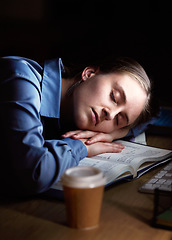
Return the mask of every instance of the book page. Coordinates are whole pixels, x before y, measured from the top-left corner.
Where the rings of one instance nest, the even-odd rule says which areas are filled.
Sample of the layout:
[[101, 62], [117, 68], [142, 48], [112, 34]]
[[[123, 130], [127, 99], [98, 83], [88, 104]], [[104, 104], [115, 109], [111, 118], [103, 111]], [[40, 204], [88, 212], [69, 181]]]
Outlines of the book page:
[[121, 153], [108, 153], [100, 154], [91, 158], [86, 158], [82, 160], [81, 160], [79, 165], [93, 166], [101, 169], [109, 179], [115, 179], [126, 171], [130, 171], [133, 175], [135, 178], [137, 174], [137, 170], [141, 164], [147, 161], [151, 161], [152, 162], [157, 161], [163, 159], [165, 155], [168, 155], [172, 152], [168, 150], [151, 147], [144, 145], [136, 144], [131, 142], [123, 141], [121, 140], [116, 142], [121, 142], [125, 147]]
[[[103, 172], [106, 178], [106, 185], [115, 180], [121, 175], [127, 172], [129, 176], [134, 174], [134, 170], [129, 164], [133, 158], [130, 155], [130, 154], [133, 150], [133, 155], [135, 151], [135, 148], [131, 147], [127, 147], [120, 153], [110, 153], [100, 154], [96, 156], [89, 158], [85, 158], [79, 162], [79, 166], [90, 166], [98, 168]], [[62, 190], [61, 181], [60, 181], [56, 183], [55, 183], [52, 188]], [[135, 147], [135, 144], [132, 144], [132, 146], [134, 145]]]
[[[137, 169], [145, 162], [151, 161], [154, 162], [162, 160], [167, 158], [171, 155], [172, 157], [172, 151], [158, 148], [150, 147], [146, 145], [137, 144], [132, 142], [122, 141], [123, 140], [119, 141], [115, 141], [117, 142], [121, 142], [125, 147], [121, 153], [108, 153], [100, 154], [91, 158], [85, 158], [79, 162], [79, 166], [90, 166], [95, 167], [101, 169], [107, 179], [106, 184], [108, 184], [118, 179], [133, 175], [133, 177], [137, 177]], [[59, 182], [55, 184], [52, 188], [60, 189], [60, 184], [61, 186], [60, 180]]]
[[91, 166], [96, 167], [100, 169], [104, 172], [105, 176], [107, 179], [107, 184], [115, 180], [121, 175], [122, 175], [127, 172], [127, 175], [134, 175], [134, 170], [132, 166], [131, 167], [131, 163], [138, 150], [138, 145], [133, 143], [126, 144], [129, 142], [123, 141], [117, 141], [125, 144], [125, 147], [121, 153], [108, 153], [100, 154], [96, 156], [89, 158], [84, 158], [84, 159], [80, 161], [79, 165], [82, 166]]
[[[163, 149], [159, 148], [152, 147], [138, 144], [134, 144], [136, 145], [132, 147], [134, 147], [131, 156], [132, 158], [130, 164], [133, 168], [135, 172], [135, 176], [137, 175], [137, 171], [143, 163], [149, 162], [150, 164], [154, 164], [152, 163], [157, 162], [170, 157], [171, 155], [172, 157], [172, 151], [170, 150]], [[123, 143], [128, 149], [128, 147], [130, 148], [131, 143], [129, 142], [125, 142]], [[135, 147], [135, 152], [134, 150]], [[122, 141], [121, 142], [122, 144]]]
[[133, 175], [134, 173], [134, 171], [132, 167], [128, 165], [121, 163], [120, 164], [117, 162], [110, 159], [109, 153], [107, 157], [105, 156], [97, 158], [97, 157], [88, 158], [84, 158], [84, 159], [80, 161], [79, 166], [90, 166], [98, 168], [103, 172], [106, 178], [106, 184], [107, 184], [115, 180], [121, 175], [125, 173], [128, 173], [128, 175]]

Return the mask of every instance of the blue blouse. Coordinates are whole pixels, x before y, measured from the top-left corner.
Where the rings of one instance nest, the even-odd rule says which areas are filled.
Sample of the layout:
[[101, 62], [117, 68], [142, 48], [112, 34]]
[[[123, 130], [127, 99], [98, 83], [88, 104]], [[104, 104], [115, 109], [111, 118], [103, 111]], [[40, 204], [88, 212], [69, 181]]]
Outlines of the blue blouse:
[[[34, 194], [48, 190], [60, 177], [67, 168], [78, 165], [79, 161], [88, 155], [85, 145], [79, 140], [68, 139], [58, 140], [56, 132], [59, 131], [61, 82], [61, 72], [63, 68], [61, 59], [50, 60], [45, 62], [44, 69], [39, 64], [32, 60], [20, 57], [2, 57], [0, 60], [0, 121], [1, 147], [0, 170], [0, 187], [1, 191], [9, 192], [13, 194]], [[55, 126], [54, 130], [49, 132], [49, 128], [48, 124]]]

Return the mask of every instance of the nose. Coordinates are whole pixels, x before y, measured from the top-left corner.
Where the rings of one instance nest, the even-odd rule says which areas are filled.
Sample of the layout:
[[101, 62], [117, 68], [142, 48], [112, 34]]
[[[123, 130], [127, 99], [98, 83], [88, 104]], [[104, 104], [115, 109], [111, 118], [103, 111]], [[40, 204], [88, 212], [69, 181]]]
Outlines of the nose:
[[111, 120], [115, 119], [115, 118], [118, 114], [120, 111], [120, 109], [116, 107], [115, 109], [110, 109], [104, 108], [103, 111], [105, 119], [106, 120]]

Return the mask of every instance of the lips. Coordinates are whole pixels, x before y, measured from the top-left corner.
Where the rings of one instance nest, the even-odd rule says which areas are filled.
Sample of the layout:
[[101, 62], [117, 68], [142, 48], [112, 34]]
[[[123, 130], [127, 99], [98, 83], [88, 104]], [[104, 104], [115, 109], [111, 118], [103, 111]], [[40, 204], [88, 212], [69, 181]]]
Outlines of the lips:
[[91, 107], [92, 113], [92, 120], [95, 126], [99, 123], [99, 117], [96, 111], [92, 108]]

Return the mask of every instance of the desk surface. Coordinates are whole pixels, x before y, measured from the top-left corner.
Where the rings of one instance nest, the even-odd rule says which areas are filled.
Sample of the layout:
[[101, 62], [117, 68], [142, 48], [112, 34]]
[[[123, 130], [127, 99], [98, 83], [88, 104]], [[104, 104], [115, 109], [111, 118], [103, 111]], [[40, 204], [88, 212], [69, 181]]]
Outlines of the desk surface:
[[[65, 207], [64, 202], [56, 199], [46, 199], [36, 197], [28, 199], [0, 199], [0, 239], [3, 240], [21, 240], [58, 240], [56, 239], [65, 240], [106, 240], [127, 240], [125, 239], [131, 240], [135, 239], [140, 240], [150, 239], [155, 240], [172, 240], [172, 231], [158, 229], [151, 227], [152, 214], [153, 210], [153, 195], [140, 193], [138, 192], [138, 188], [148, 179], [160, 169], [160, 167], [155, 169], [136, 180], [129, 182], [123, 182], [116, 184], [105, 190], [100, 222], [100, 226], [96, 229], [84, 231], [82, 230], [77, 230], [67, 227], [66, 222]], [[150, 136], [146, 139], [149, 145], [170, 149], [172, 149], [172, 138]]]

